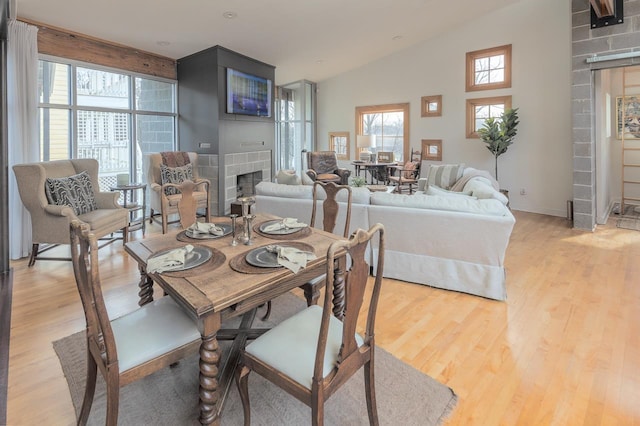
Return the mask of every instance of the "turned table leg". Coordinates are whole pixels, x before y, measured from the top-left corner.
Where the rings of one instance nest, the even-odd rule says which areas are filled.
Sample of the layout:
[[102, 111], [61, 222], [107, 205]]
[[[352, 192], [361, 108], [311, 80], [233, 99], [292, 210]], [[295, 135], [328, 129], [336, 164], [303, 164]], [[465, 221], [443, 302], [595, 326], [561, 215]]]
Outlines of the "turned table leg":
[[138, 285], [140, 290], [138, 294], [139, 298], [138, 306], [142, 306], [153, 301], [153, 280], [147, 276], [146, 270], [144, 266], [139, 266], [140, 276], [140, 280]]
[[219, 379], [219, 371], [221, 356], [221, 352], [217, 338], [217, 332], [220, 327], [220, 316], [216, 313], [214, 313], [203, 319], [202, 343], [200, 347], [199, 376], [199, 401], [200, 414], [199, 420], [202, 425], [220, 424], [219, 409], [220, 398]]

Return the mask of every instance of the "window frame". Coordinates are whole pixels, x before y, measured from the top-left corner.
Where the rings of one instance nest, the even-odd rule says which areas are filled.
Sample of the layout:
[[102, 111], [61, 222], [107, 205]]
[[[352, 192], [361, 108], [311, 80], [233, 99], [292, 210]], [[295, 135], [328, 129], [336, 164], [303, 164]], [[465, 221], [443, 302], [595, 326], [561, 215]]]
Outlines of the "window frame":
[[[421, 97], [421, 117], [437, 117], [442, 116], [442, 95], [433, 95], [431, 96], [425, 96]], [[437, 106], [436, 110], [430, 110], [429, 105], [436, 102]]]
[[[345, 131], [341, 131], [339, 132], [329, 132], [329, 150], [336, 152], [336, 158], [339, 160], [350, 160], [350, 133]], [[337, 138], [346, 138], [345, 145], [345, 154], [340, 154], [336, 151], [335, 147]]]
[[[410, 102], [405, 103], [385, 104], [380, 105], [364, 106], [356, 107], [356, 113], [355, 117], [356, 123], [356, 135], [362, 135], [364, 131], [363, 115], [368, 114], [398, 112], [402, 112], [404, 116], [403, 121], [403, 160], [405, 161], [410, 155]], [[364, 149], [359, 149], [355, 146], [356, 154]]]
[[506, 96], [501, 96], [467, 99], [466, 104], [466, 138], [471, 139], [479, 139], [480, 137], [475, 129], [476, 115], [475, 117], [476, 107], [479, 106], [504, 105], [504, 110], [510, 109], [512, 106], [512, 98], [511, 94]]
[[[469, 52], [466, 53], [466, 92], [497, 89], [510, 88], [512, 84], [512, 44], [500, 46]], [[487, 58], [499, 55], [504, 55], [504, 82], [475, 84], [475, 73], [476, 75], [475, 62], [478, 59]]]

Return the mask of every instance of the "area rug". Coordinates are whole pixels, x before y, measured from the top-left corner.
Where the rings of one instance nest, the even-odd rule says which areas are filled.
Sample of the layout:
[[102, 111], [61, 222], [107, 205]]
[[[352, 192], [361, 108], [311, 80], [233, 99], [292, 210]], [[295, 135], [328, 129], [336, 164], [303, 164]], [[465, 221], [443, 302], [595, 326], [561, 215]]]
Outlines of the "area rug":
[[614, 214], [618, 215], [619, 217], [616, 222], [616, 226], [619, 228], [633, 230], [640, 230], [640, 209], [637, 205], [626, 204], [624, 213], [621, 215], [619, 215], [620, 208], [620, 204], [616, 203], [613, 208]]
[[[458, 399], [453, 390], [399, 360], [377, 346], [375, 372], [378, 413], [381, 425], [419, 425], [424, 426], [440, 424], [453, 409]], [[181, 361], [175, 368], [168, 368], [121, 388], [120, 395], [119, 424], [140, 426], [153, 425], [198, 425], [198, 357], [196, 355]], [[252, 414], [252, 425], [298, 425], [310, 423], [311, 410], [305, 405], [254, 373], [249, 376], [249, 386]], [[361, 370], [325, 403], [325, 425], [368, 425], [368, 420], [364, 387], [364, 375]], [[53, 342], [69, 387], [73, 404], [78, 415], [82, 403], [86, 373], [86, 352], [83, 331]], [[304, 301], [292, 294], [287, 294], [273, 301], [272, 317], [267, 323], [256, 319], [255, 326], [269, 327], [305, 307]], [[221, 420], [222, 426], [243, 425], [242, 405], [234, 382], [231, 387]], [[105, 384], [99, 373], [96, 391], [88, 425], [104, 425], [106, 409]]]

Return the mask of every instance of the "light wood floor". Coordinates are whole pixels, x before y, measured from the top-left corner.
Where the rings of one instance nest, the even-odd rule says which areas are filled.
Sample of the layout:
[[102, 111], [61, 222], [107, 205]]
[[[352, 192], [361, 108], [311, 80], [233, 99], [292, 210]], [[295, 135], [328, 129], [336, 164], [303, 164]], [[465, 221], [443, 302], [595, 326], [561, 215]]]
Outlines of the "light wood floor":
[[[391, 280], [385, 280], [377, 321], [377, 343], [407, 363], [453, 388], [460, 399], [446, 425], [640, 425], [640, 232], [616, 229], [614, 219], [593, 233], [571, 230], [564, 219], [515, 211], [517, 221], [506, 257], [508, 292], [507, 303]], [[14, 262], [14, 286], [8, 393], [8, 425], [74, 424], [75, 418], [67, 386], [51, 342], [82, 329], [85, 322], [69, 262], [39, 262], [30, 270], [24, 261]], [[137, 308], [137, 268], [118, 243], [100, 251], [102, 277], [111, 315], [118, 315]]]

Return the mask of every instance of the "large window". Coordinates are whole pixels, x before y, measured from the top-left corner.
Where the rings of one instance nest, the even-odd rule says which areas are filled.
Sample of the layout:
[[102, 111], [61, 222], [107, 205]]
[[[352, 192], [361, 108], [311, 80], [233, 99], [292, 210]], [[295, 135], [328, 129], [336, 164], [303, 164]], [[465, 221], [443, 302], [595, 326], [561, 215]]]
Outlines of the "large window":
[[91, 67], [87, 65], [55, 59], [44, 59], [39, 62], [39, 112], [41, 155], [43, 161], [73, 158], [96, 158], [100, 164], [100, 185], [103, 190], [115, 185], [117, 174], [129, 174], [132, 182], [140, 182], [142, 178], [142, 156], [147, 153], [174, 150], [176, 145], [176, 120], [175, 81], [140, 76], [125, 72]]
[[376, 144], [375, 148], [376, 152], [384, 151], [387, 152], [393, 152], [395, 160], [400, 162], [409, 157], [409, 103], [403, 103], [399, 104], [392, 104], [360, 107], [356, 107], [356, 135], [376, 135]]

